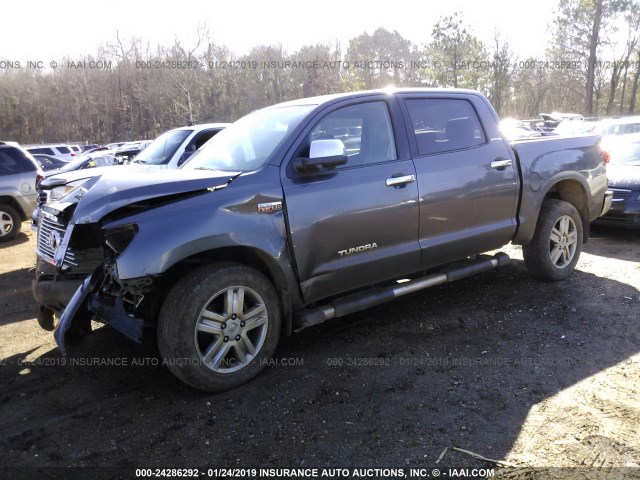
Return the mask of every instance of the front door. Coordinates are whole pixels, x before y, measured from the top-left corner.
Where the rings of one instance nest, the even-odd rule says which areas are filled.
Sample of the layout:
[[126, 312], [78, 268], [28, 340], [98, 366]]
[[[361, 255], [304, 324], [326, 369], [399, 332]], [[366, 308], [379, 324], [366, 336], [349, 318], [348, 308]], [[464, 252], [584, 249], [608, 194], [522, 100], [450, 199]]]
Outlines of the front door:
[[295, 156], [304, 156], [312, 140], [332, 138], [343, 140], [348, 157], [348, 162], [329, 173], [311, 177], [299, 176], [289, 170], [282, 178], [290, 236], [305, 301], [308, 303], [406, 274], [419, 268], [420, 254], [418, 239], [418, 192], [415, 169], [406, 145], [397, 146], [395, 133], [399, 130], [395, 120], [401, 120], [396, 104], [396, 117], [392, 115], [395, 98], [386, 97], [380, 100], [348, 104], [321, 117], [304, 138]]

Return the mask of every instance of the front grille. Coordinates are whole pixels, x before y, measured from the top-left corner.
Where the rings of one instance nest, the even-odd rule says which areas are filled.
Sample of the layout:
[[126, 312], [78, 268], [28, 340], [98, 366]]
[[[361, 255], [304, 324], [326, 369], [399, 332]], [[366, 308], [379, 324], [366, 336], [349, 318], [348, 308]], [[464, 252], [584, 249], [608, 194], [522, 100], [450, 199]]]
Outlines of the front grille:
[[[46, 260], [52, 263], [55, 262], [55, 251], [62, 241], [65, 233], [65, 226], [45, 216], [41, 216], [38, 230], [37, 253]], [[52, 242], [55, 237], [56, 242]]]
[[622, 189], [610, 188], [610, 190], [614, 192], [613, 193], [612, 201], [623, 201], [631, 192], [631, 190], [626, 189]]
[[63, 264], [74, 267], [78, 267], [78, 259], [77, 261], [75, 252], [70, 249], [68, 249], [65, 253]]

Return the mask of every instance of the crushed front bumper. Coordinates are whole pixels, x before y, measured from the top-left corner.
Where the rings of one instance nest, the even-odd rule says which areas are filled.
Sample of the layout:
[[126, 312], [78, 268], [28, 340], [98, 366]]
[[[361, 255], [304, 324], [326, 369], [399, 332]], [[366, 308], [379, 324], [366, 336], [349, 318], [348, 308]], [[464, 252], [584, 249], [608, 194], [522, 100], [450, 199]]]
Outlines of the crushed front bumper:
[[61, 313], [85, 278], [91, 273], [91, 271], [76, 269], [70, 272], [62, 272], [56, 267], [39, 257], [36, 266], [36, 273], [35, 277], [32, 281], [32, 292], [33, 296], [39, 304], [57, 313]]
[[112, 295], [104, 292], [103, 287], [110, 282], [105, 282], [105, 269], [101, 267], [97, 269], [83, 280], [62, 312], [54, 334], [58, 346], [62, 353], [66, 354], [68, 344], [72, 342], [87, 320], [93, 320], [107, 324], [127, 337], [137, 342], [142, 341], [144, 323], [143, 319], [129, 313], [125, 307], [123, 297], [119, 295]]
[[67, 344], [72, 336], [79, 328], [81, 322], [86, 321], [91, 314], [89, 310], [88, 303], [89, 296], [96, 291], [104, 277], [103, 270], [100, 268], [85, 278], [72, 296], [66, 307], [62, 313], [59, 321], [55, 329], [54, 337], [59, 348], [63, 355], [67, 355]]

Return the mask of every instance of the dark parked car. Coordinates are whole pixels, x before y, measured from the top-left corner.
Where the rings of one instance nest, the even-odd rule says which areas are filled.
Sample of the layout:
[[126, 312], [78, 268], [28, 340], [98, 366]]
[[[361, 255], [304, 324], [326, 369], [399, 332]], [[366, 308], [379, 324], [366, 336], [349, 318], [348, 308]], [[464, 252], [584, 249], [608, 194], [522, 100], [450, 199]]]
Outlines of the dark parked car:
[[612, 206], [608, 213], [596, 220], [598, 224], [640, 228], [640, 135], [634, 135], [620, 136], [621, 140], [611, 147], [609, 151], [610, 159], [607, 168], [607, 173], [609, 188], [613, 193]]
[[33, 156], [44, 171], [55, 170], [59, 169], [67, 165], [69, 162], [65, 161], [53, 156], [44, 154], [34, 154]]

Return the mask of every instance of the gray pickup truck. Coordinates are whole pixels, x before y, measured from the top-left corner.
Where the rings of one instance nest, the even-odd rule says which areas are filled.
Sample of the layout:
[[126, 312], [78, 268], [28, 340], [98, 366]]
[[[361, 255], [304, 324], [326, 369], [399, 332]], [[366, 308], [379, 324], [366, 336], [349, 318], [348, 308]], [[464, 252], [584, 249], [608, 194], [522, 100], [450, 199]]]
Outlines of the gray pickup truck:
[[37, 244], [38, 261], [32, 292], [41, 306], [38, 321], [43, 328], [52, 329], [62, 353], [91, 329], [91, 320], [105, 322], [137, 342], [155, 326], [160, 352], [173, 374], [193, 387], [213, 391], [234, 387], [254, 377], [268, 361], [283, 335], [423, 289], [495, 268], [509, 261], [507, 254], [481, 255], [511, 242], [523, 245], [525, 263], [532, 274], [544, 280], [562, 280], [572, 272], [589, 234], [589, 223], [607, 211], [610, 205], [604, 161], [596, 137], [530, 139], [509, 144], [498, 129], [499, 118], [485, 97], [474, 91], [430, 89], [401, 89], [393, 91], [368, 91], [297, 100], [256, 111], [229, 126], [195, 154], [181, 169], [120, 177], [107, 174], [85, 180], [60, 199], [41, 208]]

